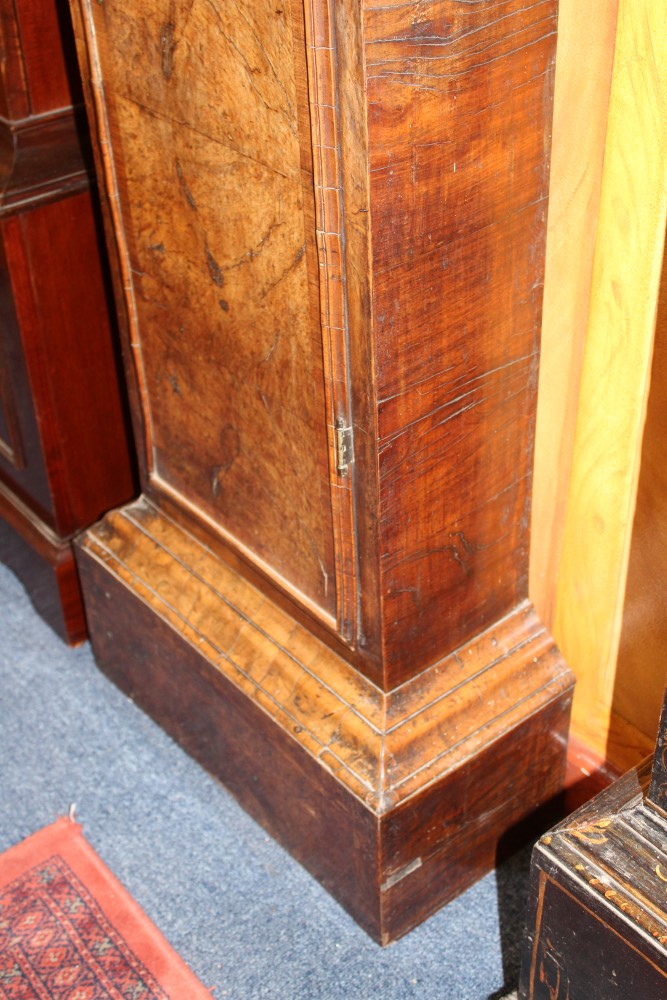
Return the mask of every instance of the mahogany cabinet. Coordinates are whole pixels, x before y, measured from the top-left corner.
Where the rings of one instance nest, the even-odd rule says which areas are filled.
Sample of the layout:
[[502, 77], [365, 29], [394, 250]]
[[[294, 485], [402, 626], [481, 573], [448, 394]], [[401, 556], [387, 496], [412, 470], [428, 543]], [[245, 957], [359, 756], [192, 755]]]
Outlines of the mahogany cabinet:
[[24, 581], [37, 608], [63, 637], [73, 643], [85, 638], [85, 622], [71, 540], [75, 532], [95, 521], [105, 510], [133, 496], [133, 478], [118, 367], [112, 341], [108, 298], [101, 263], [87, 161], [84, 154], [85, 122], [75, 107], [82, 99], [68, 9], [50, 0], [17, 0], [3, 4], [0, 13], [0, 555]]
[[527, 559], [557, 14], [556, 0], [536, 4], [330, 0], [74, 0], [75, 30], [106, 205], [137, 436], [142, 443], [142, 498], [104, 517], [79, 542], [79, 563], [94, 649], [100, 666], [230, 787], [245, 807], [304, 863], [375, 938], [385, 943], [404, 933], [493, 865], [498, 837], [561, 786], [572, 676], [527, 598]]

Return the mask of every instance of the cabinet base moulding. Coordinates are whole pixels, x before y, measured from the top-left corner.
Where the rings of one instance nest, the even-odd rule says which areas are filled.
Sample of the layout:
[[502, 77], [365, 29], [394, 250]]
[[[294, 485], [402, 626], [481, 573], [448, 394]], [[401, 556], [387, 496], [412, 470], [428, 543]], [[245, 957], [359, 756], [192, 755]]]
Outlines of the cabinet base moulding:
[[499, 837], [562, 787], [572, 676], [528, 601], [446, 658], [392, 691], [383, 692], [157, 507], [143, 498], [109, 515], [79, 539], [77, 553], [92, 643], [99, 666], [198, 760], [224, 783], [251, 814], [315, 875], [373, 938], [384, 944], [398, 938], [493, 867]]
[[35, 609], [64, 641], [71, 645], [76, 645], [84, 641], [87, 635], [83, 603], [74, 553], [71, 540], [61, 539], [0, 482], [0, 561], [8, 566], [23, 583]]

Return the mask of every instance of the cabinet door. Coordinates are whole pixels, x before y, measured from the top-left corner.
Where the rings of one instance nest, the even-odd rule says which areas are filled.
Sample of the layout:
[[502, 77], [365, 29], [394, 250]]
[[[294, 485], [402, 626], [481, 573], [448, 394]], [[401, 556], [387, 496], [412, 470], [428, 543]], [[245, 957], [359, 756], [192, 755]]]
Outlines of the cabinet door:
[[55, 525], [55, 516], [32, 398], [32, 392], [26, 368], [20, 329], [16, 313], [16, 307], [3, 240], [4, 227], [0, 227], [0, 483], [4, 483], [39, 513], [48, 524]]
[[[337, 536], [342, 532], [333, 482], [336, 418], [345, 420], [345, 364], [340, 365], [340, 343], [324, 342], [321, 308], [322, 259], [336, 252], [317, 220], [302, 6], [285, 2], [188, 2], [137, 4], [109, 0], [102, 5], [83, 3], [95, 26], [93, 80], [103, 97], [101, 127], [109, 152], [117, 232], [122, 233], [120, 256], [146, 445], [148, 487], [167, 494], [228, 541], [234, 549], [331, 626], [337, 621], [344, 631]], [[342, 338], [342, 313], [328, 325]]]

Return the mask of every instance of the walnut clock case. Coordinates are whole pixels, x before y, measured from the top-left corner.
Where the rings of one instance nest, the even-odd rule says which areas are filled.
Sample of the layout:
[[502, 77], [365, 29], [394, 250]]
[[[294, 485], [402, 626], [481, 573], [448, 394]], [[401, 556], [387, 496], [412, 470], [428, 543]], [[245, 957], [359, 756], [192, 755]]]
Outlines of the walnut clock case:
[[143, 448], [143, 496], [86, 532], [79, 545], [79, 561], [94, 648], [100, 666], [230, 788], [248, 810], [304, 863], [376, 939], [385, 943], [406, 932], [493, 865], [498, 836], [560, 787], [573, 677], [527, 600], [527, 558], [535, 393], [538, 361], [557, 3], [374, 2], [370, 0], [151, 0], [146, 3], [76, 0], [73, 12], [116, 260], [134, 415]]
[[91, 524], [110, 508], [130, 498], [135, 490], [121, 391], [121, 382], [114, 350], [90, 186], [90, 169], [82, 148], [76, 111], [78, 70], [68, 9], [54, 0], [5, 0], [0, 11], [0, 557], [21, 576], [37, 609], [64, 639], [74, 643], [86, 637], [85, 622], [71, 539], [75, 532]]

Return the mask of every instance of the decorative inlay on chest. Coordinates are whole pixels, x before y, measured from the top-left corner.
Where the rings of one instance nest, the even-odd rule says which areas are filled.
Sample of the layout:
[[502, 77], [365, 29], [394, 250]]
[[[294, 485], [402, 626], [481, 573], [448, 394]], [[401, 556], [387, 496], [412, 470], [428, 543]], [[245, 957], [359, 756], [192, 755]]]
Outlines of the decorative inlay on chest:
[[606, 1000], [617, 997], [641, 996], [647, 1000], [661, 1000], [667, 991], [667, 861], [664, 818], [645, 803], [651, 776], [650, 758], [541, 839], [533, 854], [530, 912], [524, 954], [521, 997], [525, 1000], [584, 1000], [590, 996]]

